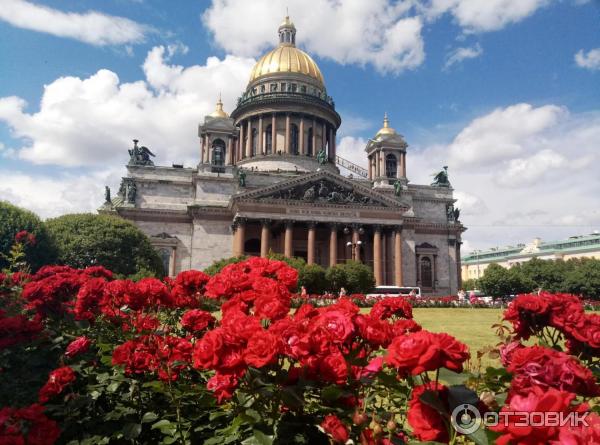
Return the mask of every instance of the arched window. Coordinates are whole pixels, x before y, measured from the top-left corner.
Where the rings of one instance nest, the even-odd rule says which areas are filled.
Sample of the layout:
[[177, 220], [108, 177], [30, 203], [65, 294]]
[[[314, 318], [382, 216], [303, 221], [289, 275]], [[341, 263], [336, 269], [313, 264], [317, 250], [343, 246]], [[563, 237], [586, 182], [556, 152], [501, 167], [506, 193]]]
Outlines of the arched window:
[[258, 132], [256, 129], [252, 129], [252, 139], [251, 143], [252, 151], [252, 156], [256, 156], [258, 149]]
[[299, 153], [299, 133], [298, 126], [295, 124], [291, 124], [290, 138], [291, 138], [290, 144], [291, 152], [296, 155]]
[[269, 124], [266, 128], [265, 132], [266, 152], [267, 154], [271, 154], [273, 150], [272, 131], [272, 125]]
[[393, 154], [387, 154], [385, 159], [386, 163], [385, 168], [386, 166], [386, 176], [389, 178], [396, 178], [397, 176], [397, 159], [395, 155]]
[[221, 139], [215, 139], [212, 144], [212, 164], [215, 165], [220, 166], [224, 165], [225, 161], [225, 142]]
[[312, 156], [313, 156], [313, 129], [311, 126], [308, 131], [308, 138], [307, 151], [307, 155]]
[[421, 287], [428, 288], [432, 288], [433, 285], [432, 266], [430, 258], [425, 256], [426, 257], [421, 257], [420, 262], [420, 267]]
[[163, 267], [163, 272], [167, 277], [170, 273], [170, 269], [171, 251], [170, 249], [164, 249], [164, 248], [159, 250], [159, 255], [161, 259]]

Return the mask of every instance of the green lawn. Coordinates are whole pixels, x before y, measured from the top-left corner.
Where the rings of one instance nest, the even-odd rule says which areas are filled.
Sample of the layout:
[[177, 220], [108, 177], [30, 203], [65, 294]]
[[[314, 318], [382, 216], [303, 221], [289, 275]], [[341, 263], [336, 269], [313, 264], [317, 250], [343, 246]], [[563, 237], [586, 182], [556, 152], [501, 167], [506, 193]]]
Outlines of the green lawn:
[[[502, 313], [502, 309], [451, 308], [413, 308], [414, 319], [426, 329], [433, 332], [446, 332], [469, 346], [473, 360], [476, 358], [476, 352], [485, 346], [496, 345], [499, 341], [491, 326], [501, 320]], [[486, 357], [482, 360], [484, 364], [491, 364], [493, 361]]]

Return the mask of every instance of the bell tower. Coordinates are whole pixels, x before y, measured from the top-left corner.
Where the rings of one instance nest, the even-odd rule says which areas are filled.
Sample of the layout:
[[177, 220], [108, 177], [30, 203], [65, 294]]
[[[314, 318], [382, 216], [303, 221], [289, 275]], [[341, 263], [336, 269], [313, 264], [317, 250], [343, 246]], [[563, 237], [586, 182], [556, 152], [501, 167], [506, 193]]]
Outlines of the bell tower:
[[406, 176], [406, 149], [408, 145], [402, 136], [394, 129], [390, 127], [389, 120], [386, 112], [383, 121], [383, 126], [377, 133], [373, 139], [370, 139], [365, 149], [368, 157], [368, 178], [373, 181], [374, 187], [381, 187], [390, 186], [399, 180], [404, 186], [408, 182]]

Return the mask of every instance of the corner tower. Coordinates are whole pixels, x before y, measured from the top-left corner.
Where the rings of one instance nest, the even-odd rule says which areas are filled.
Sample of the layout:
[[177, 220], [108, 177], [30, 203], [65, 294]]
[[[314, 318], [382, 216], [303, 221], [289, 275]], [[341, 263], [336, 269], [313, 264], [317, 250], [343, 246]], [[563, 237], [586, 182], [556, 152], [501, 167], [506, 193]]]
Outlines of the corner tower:
[[[335, 170], [336, 134], [341, 122], [333, 101], [327, 94], [323, 76], [318, 66], [308, 54], [296, 47], [296, 28], [287, 16], [278, 28], [279, 45], [261, 57], [252, 70], [246, 90], [238, 100], [236, 108], [231, 114], [239, 133], [233, 152], [232, 165], [263, 171], [291, 171], [310, 172], [321, 168]], [[327, 157], [329, 163], [319, 164], [317, 158], [321, 149]]]
[[365, 149], [368, 157], [368, 178], [373, 182], [375, 187], [379, 186], [392, 185], [398, 180], [405, 186], [407, 182], [406, 173], [406, 152], [407, 144], [402, 136], [394, 129], [390, 127], [389, 120], [386, 112], [383, 121], [383, 126], [377, 133], [373, 139], [370, 139]]

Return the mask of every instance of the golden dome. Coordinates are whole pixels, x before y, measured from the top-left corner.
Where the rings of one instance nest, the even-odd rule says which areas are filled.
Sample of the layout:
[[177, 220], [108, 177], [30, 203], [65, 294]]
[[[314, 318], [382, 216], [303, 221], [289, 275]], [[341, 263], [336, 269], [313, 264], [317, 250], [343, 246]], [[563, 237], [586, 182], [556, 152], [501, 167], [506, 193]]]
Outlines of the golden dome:
[[218, 118], [228, 118], [229, 116], [223, 109], [223, 104], [221, 100], [221, 96], [219, 94], [219, 98], [217, 102], [215, 111], [214, 111], [207, 116]]
[[278, 73], [287, 73], [304, 75], [315, 80], [324, 88], [324, 80], [321, 72], [319, 68], [312, 58], [305, 52], [295, 47], [295, 26], [290, 20], [288, 15], [279, 27], [280, 39], [279, 46], [270, 51], [261, 57], [254, 67], [251, 73], [249, 82], [251, 83], [261, 77]]
[[395, 129], [391, 128], [389, 125], [389, 120], [386, 112], [384, 115], [383, 126], [377, 133], [377, 135], [391, 135], [396, 134], [396, 133]]

